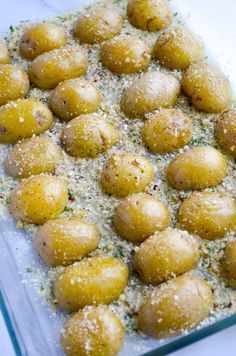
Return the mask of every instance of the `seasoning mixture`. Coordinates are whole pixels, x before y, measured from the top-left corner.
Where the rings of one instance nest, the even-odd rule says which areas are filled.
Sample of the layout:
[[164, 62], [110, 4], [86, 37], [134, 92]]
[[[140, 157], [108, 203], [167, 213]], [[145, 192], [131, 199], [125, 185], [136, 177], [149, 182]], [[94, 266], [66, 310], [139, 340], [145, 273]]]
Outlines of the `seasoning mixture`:
[[[187, 189], [174, 189], [167, 183], [166, 174], [166, 167], [175, 156], [187, 151], [192, 147], [209, 145], [220, 150], [214, 136], [215, 123], [220, 119], [220, 114], [200, 112], [193, 107], [187, 97], [182, 92], [178, 97], [174, 108], [181, 110], [191, 119], [193, 129], [192, 138], [188, 144], [174, 152], [161, 154], [157, 153], [151, 153], [143, 143], [141, 131], [145, 121], [135, 118], [129, 119], [120, 108], [120, 101], [125, 91], [136, 79], [142, 78], [144, 74], [159, 71], [173, 76], [180, 82], [184, 73], [179, 69], [168, 69], [160, 65], [157, 59], [152, 59], [150, 65], [141, 72], [133, 74], [114, 74], [100, 62], [100, 44], [80, 44], [88, 57], [88, 68], [83, 78], [100, 90], [102, 97], [100, 108], [96, 112], [118, 130], [119, 137], [118, 142], [103, 153], [93, 158], [71, 157], [62, 149], [62, 158], [56, 166], [55, 175], [64, 179], [68, 182], [69, 194], [69, 202], [60, 217], [76, 217], [83, 218], [96, 225], [101, 237], [98, 247], [87, 256], [113, 256], [124, 261], [129, 266], [129, 279], [128, 284], [117, 300], [110, 305], [125, 326], [126, 333], [130, 335], [143, 335], [137, 328], [137, 314], [145, 296], [156, 287], [141, 282], [139, 276], [133, 269], [133, 257], [139, 243], [134, 243], [120, 237], [114, 227], [113, 219], [117, 207], [123, 200], [114, 196], [106, 194], [101, 186], [100, 179], [102, 171], [107, 161], [113, 154], [128, 153], [138, 154], [148, 159], [154, 169], [154, 178], [150, 185], [146, 188], [144, 192], [162, 201], [169, 209], [171, 216], [170, 227], [175, 228], [180, 228], [177, 217], [180, 206], [193, 192]], [[193, 235], [200, 244], [201, 258], [196, 270], [188, 273], [198, 275], [209, 283], [213, 292], [214, 302], [214, 307], [210, 315], [198, 327], [208, 324], [223, 315], [227, 315], [236, 311], [236, 295], [235, 290], [227, 286], [225, 279], [220, 275], [220, 262], [227, 242], [232, 240], [235, 235], [235, 231], [230, 231], [223, 238], [211, 241], [200, 238], [197, 234]], [[27, 22], [23, 22], [16, 28], [10, 27], [11, 35], [6, 40], [10, 52], [12, 64], [17, 64], [27, 71], [30, 62], [19, 55], [19, 42], [22, 35], [31, 25]], [[74, 25], [79, 16], [95, 6], [91, 5], [81, 10], [72, 12], [58, 17], [50, 22], [60, 26], [65, 32], [68, 38], [67, 45], [78, 45], [78, 41], [74, 35]], [[235, 175], [235, 163], [233, 157], [226, 154], [228, 165], [228, 172], [219, 185], [203, 189], [207, 192], [230, 192], [234, 197], [236, 192]], [[56, 302], [52, 292], [51, 286], [61, 271], [66, 267], [49, 267], [47, 279], [35, 283], [41, 294], [52, 304], [52, 308], [56, 307]], [[126, 17], [120, 34], [135, 36], [144, 41], [148, 47], [152, 49], [161, 31], [152, 32], [144, 31], [132, 26]], [[1, 207], [1, 215], [8, 214], [8, 207], [9, 195], [12, 189], [17, 183], [13, 178], [2, 176], [0, 181]], [[60, 136], [67, 123], [54, 116], [54, 126], [40, 135], [43, 137], [48, 137], [57, 144], [61, 145]], [[39, 100], [48, 105], [53, 89], [41, 89], [32, 85], [26, 97]], [[116, 7], [124, 16], [126, 11], [126, 1], [103, 1], [98, 4], [103, 7]], [[27, 232], [33, 239], [38, 229], [37, 225], [24, 223], [18, 220], [17, 227], [24, 227]], [[2, 165], [13, 145], [1, 145], [1, 161]], [[33, 281], [39, 273], [26, 265]], [[176, 12], [174, 16], [174, 25], [183, 25]], [[151, 118], [157, 111], [146, 115], [146, 119]]]

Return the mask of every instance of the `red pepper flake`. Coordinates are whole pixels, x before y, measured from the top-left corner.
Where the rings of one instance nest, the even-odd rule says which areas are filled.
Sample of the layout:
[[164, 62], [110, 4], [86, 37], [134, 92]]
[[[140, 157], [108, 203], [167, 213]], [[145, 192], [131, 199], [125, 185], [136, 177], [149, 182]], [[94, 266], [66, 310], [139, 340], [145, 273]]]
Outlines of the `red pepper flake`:
[[185, 200], [185, 197], [181, 195], [178, 195], [179, 200], [182, 202]]

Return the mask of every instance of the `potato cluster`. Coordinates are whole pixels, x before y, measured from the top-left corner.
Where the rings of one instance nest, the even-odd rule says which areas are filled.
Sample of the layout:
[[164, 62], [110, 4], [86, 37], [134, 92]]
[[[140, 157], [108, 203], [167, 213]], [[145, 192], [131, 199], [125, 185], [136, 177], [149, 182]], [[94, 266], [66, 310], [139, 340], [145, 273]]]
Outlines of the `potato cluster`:
[[[229, 108], [232, 96], [229, 81], [219, 69], [203, 60], [205, 50], [198, 39], [187, 27], [172, 25], [173, 15], [167, 0], [127, 0], [126, 15], [129, 25], [135, 27], [137, 35], [131, 35], [122, 30], [126, 20], [115, 7], [94, 7], [80, 15], [72, 30], [76, 43], [71, 45], [69, 35], [62, 27], [46, 21], [30, 27], [23, 33], [19, 43], [19, 53], [28, 62], [28, 72], [11, 62], [10, 52], [4, 43], [0, 43], [0, 144], [13, 144], [4, 161], [5, 173], [20, 181], [10, 193], [9, 208], [16, 222], [38, 225], [34, 245], [42, 259], [50, 266], [63, 266], [53, 284], [53, 293], [59, 308], [74, 313], [65, 324], [61, 336], [61, 344], [66, 356], [114, 356], [121, 350], [124, 340], [124, 325], [108, 305], [120, 298], [128, 283], [129, 269], [124, 261], [113, 256], [103, 256], [98, 248], [102, 236], [97, 226], [86, 219], [73, 215], [68, 216], [63, 213], [69, 201], [68, 178], [60, 177], [57, 168], [67, 153], [71, 160], [90, 159], [105, 154], [107, 158], [99, 179], [102, 194], [108, 199], [111, 195], [117, 203], [113, 221], [114, 232], [134, 247], [131, 266], [143, 284], [152, 286], [143, 301], [137, 316], [138, 328], [147, 335], [159, 339], [180, 334], [196, 326], [209, 315], [213, 306], [213, 295], [209, 284], [194, 274], [201, 255], [201, 239], [212, 240], [220, 239], [236, 227], [236, 200], [227, 192], [203, 191], [218, 186], [228, 174], [228, 155], [236, 159], [236, 108]], [[135, 78], [128, 87], [124, 83], [124, 90], [117, 102], [117, 112], [131, 126], [135, 120], [141, 122], [142, 154], [121, 151], [119, 147], [121, 135], [119, 125], [114, 124], [103, 108], [102, 87], [95, 77], [88, 82], [86, 74], [90, 61], [89, 53], [93, 45], [99, 49], [99, 64], [106, 74], [117, 76], [124, 82], [127, 75]], [[197, 110], [221, 114], [214, 127], [214, 135], [219, 148], [203, 145], [191, 147], [195, 118], [179, 109], [180, 93], [186, 94], [189, 101]], [[169, 160], [161, 175], [171, 190], [193, 191], [180, 205], [177, 216], [177, 228], [169, 227], [173, 221], [172, 210], [164, 199], [152, 196], [149, 189], [155, 178], [155, 167], [147, 157], [165, 155]], [[236, 287], [236, 240], [227, 243], [220, 266], [221, 272], [229, 286]], [[51, 92], [47, 104], [31, 97], [30, 82], [35, 87]], [[140, 31], [157, 32], [153, 52], [139, 35]], [[53, 115], [60, 120], [60, 136], [53, 140], [51, 133], [44, 133], [53, 127]], [[182, 76], [163, 69], [152, 71], [152, 60], [164, 67], [182, 71]], [[120, 150], [114, 154], [114, 145]]]

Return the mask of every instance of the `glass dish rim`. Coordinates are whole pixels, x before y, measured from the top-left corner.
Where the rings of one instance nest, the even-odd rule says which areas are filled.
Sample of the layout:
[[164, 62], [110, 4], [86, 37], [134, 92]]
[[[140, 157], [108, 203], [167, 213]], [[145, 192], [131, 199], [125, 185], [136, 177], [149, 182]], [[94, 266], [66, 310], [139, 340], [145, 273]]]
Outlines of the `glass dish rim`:
[[[236, 313], [233, 314], [204, 327], [198, 330], [190, 331], [188, 334], [180, 336], [177, 340], [174, 340], [167, 344], [157, 347], [157, 348], [143, 354], [143, 356], [162, 356], [178, 350], [193, 343], [201, 340], [209, 336], [236, 324]], [[19, 335], [15, 332], [17, 327], [14, 321], [14, 315], [10, 312], [10, 308], [7, 304], [6, 297], [3, 293], [0, 283], [0, 308], [2, 312], [3, 318], [5, 322], [16, 356], [21, 356], [25, 355], [29, 356]]]

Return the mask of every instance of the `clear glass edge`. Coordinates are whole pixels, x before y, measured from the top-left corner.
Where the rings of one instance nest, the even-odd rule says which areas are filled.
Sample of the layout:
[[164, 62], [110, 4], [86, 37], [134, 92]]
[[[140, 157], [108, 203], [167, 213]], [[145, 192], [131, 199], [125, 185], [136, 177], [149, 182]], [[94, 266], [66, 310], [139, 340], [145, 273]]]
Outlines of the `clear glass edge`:
[[[232, 315], [224, 318], [198, 330], [191, 332], [188, 334], [180, 337], [179, 339], [171, 341], [170, 343], [158, 347], [148, 352], [143, 354], [143, 356], [159, 356], [166, 355], [170, 353], [178, 350], [186, 346], [205, 338], [206, 337], [225, 329], [235, 324], [236, 324], [236, 312]], [[6, 298], [3, 293], [3, 288], [0, 282], [0, 308], [7, 328], [9, 333], [10, 337], [16, 356], [30, 356], [26, 350], [24, 344], [19, 332], [17, 332], [18, 328], [17, 323], [12, 312], [9, 304]]]

